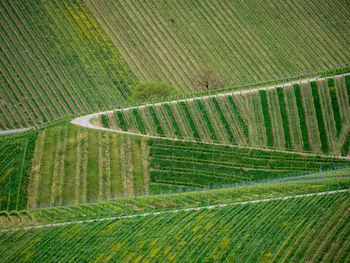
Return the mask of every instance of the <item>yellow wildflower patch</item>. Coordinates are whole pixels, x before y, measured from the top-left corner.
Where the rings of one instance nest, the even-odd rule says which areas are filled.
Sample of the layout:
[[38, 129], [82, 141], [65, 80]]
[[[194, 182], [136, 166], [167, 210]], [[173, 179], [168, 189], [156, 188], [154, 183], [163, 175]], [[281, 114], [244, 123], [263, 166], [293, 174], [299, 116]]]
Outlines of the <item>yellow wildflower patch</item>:
[[225, 237], [221, 239], [219, 243], [219, 247], [224, 248], [222, 247], [226, 247], [230, 242], [230, 239]]

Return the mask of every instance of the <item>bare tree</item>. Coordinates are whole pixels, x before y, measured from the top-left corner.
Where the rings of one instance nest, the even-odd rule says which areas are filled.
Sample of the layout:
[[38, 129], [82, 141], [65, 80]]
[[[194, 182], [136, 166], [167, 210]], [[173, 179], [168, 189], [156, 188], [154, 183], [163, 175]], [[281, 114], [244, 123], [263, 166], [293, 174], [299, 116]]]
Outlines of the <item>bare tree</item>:
[[218, 89], [222, 87], [226, 82], [226, 78], [215, 69], [214, 67], [205, 65], [207, 66], [202, 66], [199, 71], [194, 74], [194, 84], [196, 89], [203, 90], [207, 90]]

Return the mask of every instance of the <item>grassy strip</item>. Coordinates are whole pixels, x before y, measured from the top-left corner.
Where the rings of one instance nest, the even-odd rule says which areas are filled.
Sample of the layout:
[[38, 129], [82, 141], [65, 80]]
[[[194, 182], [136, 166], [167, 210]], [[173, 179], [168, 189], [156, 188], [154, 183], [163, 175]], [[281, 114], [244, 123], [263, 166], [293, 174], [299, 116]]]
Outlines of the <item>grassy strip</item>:
[[320, 137], [321, 140], [322, 150], [325, 154], [329, 153], [327, 137], [323, 119], [322, 112], [319, 95], [317, 85], [315, 81], [311, 81], [310, 84], [312, 92], [314, 104], [315, 107], [317, 120]]
[[279, 103], [280, 112], [282, 120], [285, 144], [286, 149], [291, 150], [292, 150], [292, 148], [290, 132], [289, 126], [288, 119], [285, 102], [284, 97], [283, 89], [281, 88], [276, 88], [277, 92]]
[[227, 98], [233, 109], [235, 115], [242, 129], [244, 134], [248, 140], [249, 135], [248, 132], [248, 126], [244, 121], [240, 114], [235, 102], [234, 101], [232, 96], [230, 95], [228, 95]]
[[334, 79], [332, 78], [328, 78], [327, 80], [330, 94], [333, 112], [334, 118], [335, 123], [337, 132], [337, 136], [339, 136], [340, 130], [341, 132], [342, 124], [340, 114], [339, 106], [337, 96], [335, 90]]
[[127, 129], [124, 118], [123, 119], [123, 115], [121, 111], [116, 111], [115, 113], [118, 119], [120, 126], [123, 131], [127, 131]]
[[107, 117], [105, 114], [101, 114], [103, 115], [100, 115], [102, 126], [105, 128], [110, 128]]
[[274, 147], [274, 140], [272, 132], [271, 122], [268, 104], [267, 99], [267, 95], [265, 90], [259, 90], [260, 97], [262, 108], [264, 120], [265, 128], [267, 139], [267, 143], [269, 147]]
[[231, 130], [223, 113], [216, 98], [215, 97], [211, 97], [211, 101], [212, 101], [215, 108], [223, 124], [227, 134], [229, 138], [229, 141], [233, 143], [234, 144], [236, 144], [236, 142]]
[[161, 137], [164, 137], [164, 132], [158, 118], [154, 109], [153, 106], [148, 106], [147, 108], [150, 113], [150, 114], [152, 118], [158, 133]]
[[296, 102], [298, 111], [299, 119], [301, 130], [302, 137], [303, 143], [303, 149], [306, 151], [311, 151], [309, 142], [307, 129], [305, 115], [301, 94], [301, 92], [300, 85], [296, 84], [294, 85], [293, 85]]
[[181, 101], [179, 103], [182, 109], [189, 124], [193, 135], [196, 140], [200, 140], [200, 137], [198, 132], [196, 128], [190, 113], [185, 102]]
[[218, 141], [218, 139], [213, 128], [208, 116], [202, 103], [201, 100], [197, 99], [196, 98], [195, 102], [205, 122], [209, 132], [210, 132], [210, 136], [212, 137], [213, 141]]
[[168, 103], [164, 103], [166, 104], [163, 104], [163, 106], [171, 121], [172, 126], [174, 130], [175, 134], [178, 138], [182, 138], [182, 135], [180, 130], [173, 113]]

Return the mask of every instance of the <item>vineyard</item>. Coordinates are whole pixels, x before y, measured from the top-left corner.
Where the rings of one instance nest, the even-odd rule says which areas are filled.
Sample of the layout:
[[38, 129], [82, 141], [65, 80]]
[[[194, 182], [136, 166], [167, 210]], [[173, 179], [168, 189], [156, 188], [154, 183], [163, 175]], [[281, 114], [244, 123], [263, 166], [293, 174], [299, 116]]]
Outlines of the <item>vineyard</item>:
[[57, 119], [61, 117], [122, 104], [130, 93], [130, 87], [136, 83], [137, 79], [123, 61], [115, 47], [106, 37], [92, 16], [84, 6], [74, 1], [36, 1], [0, 1], [0, 11], [3, 18], [0, 22], [1, 82], [0, 96], [2, 100], [0, 110], [0, 129], [8, 129], [36, 125]]
[[120, 52], [140, 80], [155, 79], [173, 83], [180, 89], [191, 90], [193, 85], [191, 76], [205, 65], [211, 65], [229, 79], [228, 84], [235, 84], [268, 80], [296, 74], [319, 71], [328, 67], [338, 67], [349, 61], [350, 54], [348, 48], [349, 34], [349, 4], [345, 1], [271, 1], [267, 4], [257, 0], [241, 1], [180, 1], [176, 3], [165, 1], [143, 1], [105, 0], [101, 1], [87, 0], [86, 5], [95, 15], [97, 20], [112, 42], [120, 48]]
[[270, 148], [295, 151], [313, 152], [347, 156], [349, 149], [349, 129], [350, 121], [349, 117], [350, 107], [350, 75], [339, 75], [305, 82], [297, 82], [287, 85], [223, 94], [146, 105], [119, 110], [110, 114], [99, 116], [95, 122], [103, 127], [162, 137], [168, 137], [209, 142]]
[[0, 0], [0, 166], [0, 262], [328, 262], [350, 262], [349, 196], [350, 182], [350, 4], [346, 1], [285, 1], [229, 0], [217, 1], [43, 0]]

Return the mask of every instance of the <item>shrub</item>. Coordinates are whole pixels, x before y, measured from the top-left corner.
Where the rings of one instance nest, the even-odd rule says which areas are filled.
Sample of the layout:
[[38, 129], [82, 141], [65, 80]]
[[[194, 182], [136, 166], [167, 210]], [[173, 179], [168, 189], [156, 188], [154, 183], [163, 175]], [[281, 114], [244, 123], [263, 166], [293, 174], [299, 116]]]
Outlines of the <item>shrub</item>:
[[160, 82], [146, 82], [138, 84], [133, 90], [133, 93], [131, 97], [127, 100], [130, 102], [143, 102], [157, 98], [169, 96], [173, 94], [177, 93], [177, 91], [171, 84]]

